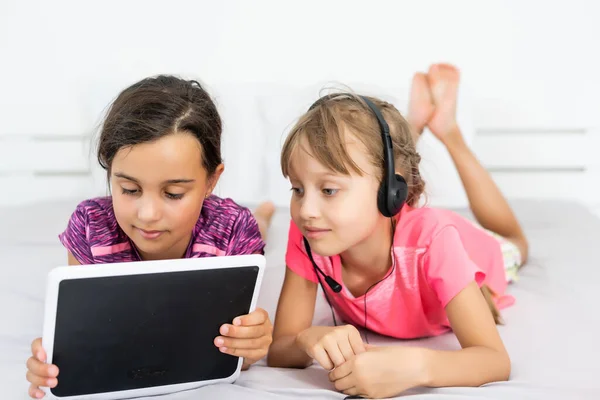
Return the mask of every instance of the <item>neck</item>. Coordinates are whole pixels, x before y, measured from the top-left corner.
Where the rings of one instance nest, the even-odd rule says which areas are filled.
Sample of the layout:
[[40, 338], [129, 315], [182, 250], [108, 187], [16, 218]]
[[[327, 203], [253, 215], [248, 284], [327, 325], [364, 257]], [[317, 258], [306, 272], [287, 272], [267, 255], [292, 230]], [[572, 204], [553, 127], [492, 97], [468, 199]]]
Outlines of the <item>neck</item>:
[[391, 249], [393, 236], [391, 219], [385, 218], [373, 233], [373, 234], [358, 244], [347, 250], [340, 255], [343, 267], [346, 271], [359, 274], [368, 279], [378, 280], [384, 277], [387, 273], [392, 263], [391, 254]]

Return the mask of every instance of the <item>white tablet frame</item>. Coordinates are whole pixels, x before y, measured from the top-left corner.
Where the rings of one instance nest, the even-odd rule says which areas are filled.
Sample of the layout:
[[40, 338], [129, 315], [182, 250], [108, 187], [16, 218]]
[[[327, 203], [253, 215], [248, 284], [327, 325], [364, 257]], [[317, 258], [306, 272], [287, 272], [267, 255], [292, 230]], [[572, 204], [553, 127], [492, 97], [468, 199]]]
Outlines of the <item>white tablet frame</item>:
[[[263, 278], [266, 261], [265, 257], [259, 254], [245, 255], [225, 256], [168, 260], [145, 261], [57, 267], [50, 271], [47, 280], [42, 345], [46, 352], [48, 363], [52, 363], [54, 338], [59, 290], [59, 285], [63, 280], [132, 275], [231, 268], [254, 266], [258, 267], [257, 279], [249, 309], [251, 313], [255, 309]], [[231, 376], [219, 379], [128, 390], [123, 391], [60, 397], [53, 394], [49, 388], [42, 388], [50, 399], [63, 399], [76, 400], [80, 399], [97, 400], [108, 400], [159, 395], [193, 389], [212, 384], [221, 383], [232, 383], [236, 381], [241, 371], [243, 361], [240, 357], [236, 370]]]

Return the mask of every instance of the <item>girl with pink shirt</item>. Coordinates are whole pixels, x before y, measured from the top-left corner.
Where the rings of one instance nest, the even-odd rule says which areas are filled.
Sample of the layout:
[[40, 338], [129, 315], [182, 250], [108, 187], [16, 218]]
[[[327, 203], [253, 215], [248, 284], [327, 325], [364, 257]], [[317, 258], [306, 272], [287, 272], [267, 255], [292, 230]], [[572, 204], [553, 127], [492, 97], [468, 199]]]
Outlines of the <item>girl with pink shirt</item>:
[[[346, 94], [329, 95], [316, 102], [292, 129], [283, 147], [281, 160], [283, 173], [292, 184], [291, 220], [286, 258], [287, 269], [277, 310], [272, 343], [268, 355], [268, 365], [280, 367], [305, 367], [316, 361], [327, 370], [336, 389], [348, 395], [374, 398], [391, 397], [415, 386], [475, 386], [510, 378], [510, 360], [495, 325], [502, 322], [499, 310], [512, 304], [514, 299], [505, 293], [508, 283], [527, 258], [527, 241], [510, 207], [489, 175], [466, 145], [456, 121], [456, 103], [459, 80], [459, 70], [447, 64], [435, 64], [427, 72], [414, 77], [407, 120], [391, 105], [375, 98]], [[417, 206], [425, 186], [419, 172], [420, 157], [414, 145], [425, 126], [445, 145], [458, 170], [478, 225], [450, 211]], [[356, 326], [390, 337], [409, 339], [439, 335], [452, 329], [463, 349], [448, 351], [402, 346], [379, 347], [364, 343]], [[328, 302], [346, 324], [333, 326], [312, 326], [318, 285], [322, 287]]]

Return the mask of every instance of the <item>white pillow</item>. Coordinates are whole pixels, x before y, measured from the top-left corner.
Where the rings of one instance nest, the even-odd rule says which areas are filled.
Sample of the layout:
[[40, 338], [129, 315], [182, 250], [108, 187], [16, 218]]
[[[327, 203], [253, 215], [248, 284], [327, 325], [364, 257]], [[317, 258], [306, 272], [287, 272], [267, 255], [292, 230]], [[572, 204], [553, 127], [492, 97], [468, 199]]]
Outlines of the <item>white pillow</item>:
[[283, 207], [289, 206], [291, 187], [288, 180], [283, 177], [281, 170], [280, 157], [283, 144], [288, 133], [302, 113], [306, 111], [318, 96], [318, 90], [314, 87], [306, 87], [302, 88], [275, 84], [264, 84], [257, 96], [258, 108], [264, 134], [267, 139], [263, 151], [265, 170], [264, 178], [267, 184], [265, 190], [266, 196], [278, 206]]
[[264, 176], [264, 159], [263, 155], [265, 138], [259, 116], [255, 97], [256, 84], [248, 83], [229, 83], [221, 84], [207, 85], [207, 89], [214, 99], [222, 119], [223, 128], [222, 143], [222, 155], [225, 166], [225, 170], [214, 193], [222, 197], [229, 197], [241, 204], [254, 204], [265, 199], [265, 190], [267, 182]]
[[[360, 83], [352, 83], [345, 85], [331, 85], [324, 82], [310, 86], [300, 87], [289, 85], [263, 84], [257, 95], [258, 108], [266, 141], [264, 152], [265, 161], [266, 195], [278, 206], [288, 206], [290, 198], [290, 184], [282, 175], [280, 165], [280, 151], [286, 136], [291, 128], [301, 115], [323, 94], [327, 93], [325, 89], [333, 87], [337, 89], [350, 88], [354, 93], [371, 95], [393, 103], [405, 116], [408, 102], [408, 87], [389, 86], [385, 88], [379, 86]], [[421, 169], [422, 175], [425, 181], [428, 204], [435, 207], [456, 208], [468, 208], [468, 202], [461, 181], [445, 148], [427, 129], [416, 147], [422, 156]], [[471, 144], [474, 133], [468, 101], [465, 97], [465, 91], [462, 87], [459, 96], [458, 121], [467, 142]]]

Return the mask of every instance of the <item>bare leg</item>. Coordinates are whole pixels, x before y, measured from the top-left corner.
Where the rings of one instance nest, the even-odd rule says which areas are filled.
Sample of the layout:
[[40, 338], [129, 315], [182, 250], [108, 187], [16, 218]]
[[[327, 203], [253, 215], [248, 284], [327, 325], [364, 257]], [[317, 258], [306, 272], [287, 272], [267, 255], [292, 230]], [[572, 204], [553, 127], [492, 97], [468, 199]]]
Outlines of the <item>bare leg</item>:
[[[520, 226], [508, 204], [488, 173], [473, 154], [464, 141], [456, 120], [456, 112], [459, 77], [459, 72], [455, 67], [445, 64], [437, 64], [431, 66], [426, 77], [427, 84], [423, 86], [423, 74], [417, 74], [413, 80], [408, 119], [416, 134], [415, 141], [419, 138], [425, 125], [445, 145], [456, 167], [466, 192], [473, 213], [481, 226], [503, 236], [514, 243], [519, 249], [524, 264], [528, 256], [528, 244]], [[494, 294], [487, 285], [483, 285], [481, 291], [497, 324], [505, 324], [493, 300]]]
[[446, 147], [456, 167], [466, 192], [472, 212], [481, 226], [502, 236], [513, 242], [520, 250], [523, 264], [528, 258], [528, 244], [522, 229], [508, 203], [487, 171], [481, 164], [466, 144], [456, 121], [456, 110], [459, 79], [459, 71], [453, 66], [446, 64], [436, 64], [431, 67], [427, 75], [435, 108], [434, 113], [428, 124], [429, 129]]
[[258, 224], [260, 233], [264, 241], [266, 241], [268, 231], [273, 215], [275, 211], [275, 207], [273, 203], [268, 201], [260, 204], [253, 213], [254, 216]]

